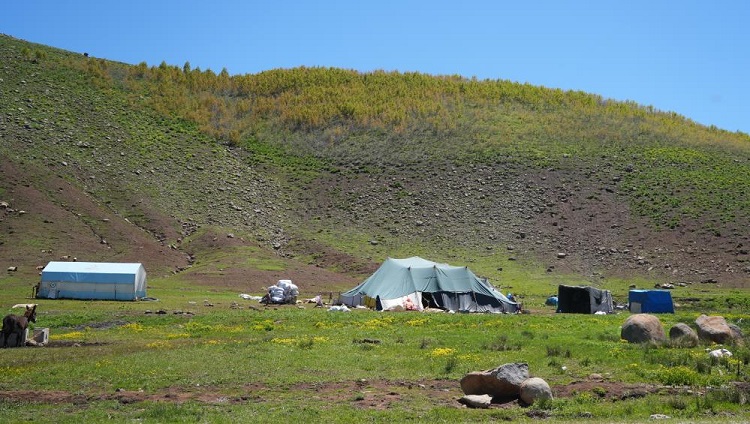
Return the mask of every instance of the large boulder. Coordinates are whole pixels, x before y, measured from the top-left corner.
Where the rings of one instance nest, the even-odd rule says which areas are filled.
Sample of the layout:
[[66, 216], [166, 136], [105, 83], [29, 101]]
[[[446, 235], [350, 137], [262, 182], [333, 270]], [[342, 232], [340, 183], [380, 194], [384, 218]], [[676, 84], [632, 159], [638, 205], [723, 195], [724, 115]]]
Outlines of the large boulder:
[[698, 334], [688, 325], [684, 323], [676, 323], [669, 331], [669, 337], [671, 342], [676, 346], [689, 347], [694, 347], [698, 345], [699, 339]]
[[658, 343], [666, 341], [666, 335], [661, 322], [658, 317], [650, 314], [635, 314], [627, 318], [621, 329], [621, 338], [626, 340], [631, 343], [639, 343], [654, 342]]
[[552, 392], [550, 387], [546, 381], [540, 378], [529, 378], [522, 383], [520, 387], [520, 399], [528, 405], [532, 405], [536, 400], [549, 399], [553, 398]]
[[518, 398], [520, 391], [520, 386], [525, 380], [529, 378], [528, 369], [528, 364], [524, 363], [508, 363], [500, 366], [492, 370], [477, 372], [472, 372], [466, 375], [461, 379], [460, 383], [462, 391], [467, 395], [481, 395], [486, 394], [498, 398]]
[[733, 331], [722, 316], [710, 316], [702, 315], [697, 318], [695, 322], [698, 328], [698, 335], [700, 339], [717, 343], [722, 344], [732, 341], [734, 337]]

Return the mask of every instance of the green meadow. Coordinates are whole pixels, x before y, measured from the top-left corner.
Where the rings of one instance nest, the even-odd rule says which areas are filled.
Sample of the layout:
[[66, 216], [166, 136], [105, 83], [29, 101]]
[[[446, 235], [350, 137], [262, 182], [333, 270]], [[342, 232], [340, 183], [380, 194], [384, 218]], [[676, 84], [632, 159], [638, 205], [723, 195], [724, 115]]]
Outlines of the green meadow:
[[[181, 288], [170, 279], [154, 280], [149, 295], [159, 300], [131, 302], [55, 300], [39, 300], [36, 328], [50, 328], [48, 346], [0, 350], [0, 391], [17, 393], [0, 402], [0, 422], [133, 422], [246, 422], [311, 421], [343, 422], [410, 421], [467, 422], [548, 418], [562, 421], [629, 422], [647, 421], [652, 414], [664, 414], [682, 421], [735, 422], [750, 420], [748, 409], [750, 349], [743, 345], [725, 346], [735, 354], [730, 359], [712, 360], [705, 351], [719, 346], [703, 344], [693, 348], [630, 344], [620, 340], [620, 327], [629, 314], [593, 315], [557, 314], [541, 307], [516, 315], [376, 312], [368, 310], [332, 311], [307, 304], [266, 307], [232, 293], [209, 288]], [[468, 372], [491, 369], [508, 362], [527, 362], [532, 376], [546, 379], [557, 398], [525, 408], [514, 402], [482, 410], [461, 407], [459, 379]], [[660, 316], [666, 330], [678, 322], [692, 323], [700, 312], [686, 307], [677, 313]], [[726, 309], [723, 315], [749, 333], [746, 316]]]

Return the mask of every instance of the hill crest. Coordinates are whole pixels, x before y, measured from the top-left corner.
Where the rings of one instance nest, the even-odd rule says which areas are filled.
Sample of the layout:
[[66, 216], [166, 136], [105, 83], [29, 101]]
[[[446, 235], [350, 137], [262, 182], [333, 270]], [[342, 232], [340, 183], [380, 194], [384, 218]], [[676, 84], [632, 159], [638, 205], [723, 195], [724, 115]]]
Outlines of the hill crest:
[[[612, 102], [595, 95], [502, 82], [396, 73], [361, 74], [337, 69], [304, 68], [233, 77], [186, 68], [129, 66], [0, 37], [1, 72], [0, 147], [2, 151], [0, 200], [11, 204], [1, 211], [0, 259], [28, 269], [61, 252], [94, 260], [140, 259], [163, 275], [176, 272], [191, 281], [241, 279], [261, 270], [248, 285], [259, 290], [289, 269], [297, 269], [300, 276], [318, 274], [305, 283], [334, 290], [359, 279], [385, 257], [416, 254], [444, 261], [474, 262], [480, 272], [496, 279], [522, 278], [508, 269], [602, 284], [605, 279], [634, 279], [662, 282], [716, 282], [729, 287], [744, 287], [750, 274], [748, 250], [750, 147], [747, 135], [703, 127], [681, 117], [626, 102]], [[255, 255], [258, 261], [235, 259]]]

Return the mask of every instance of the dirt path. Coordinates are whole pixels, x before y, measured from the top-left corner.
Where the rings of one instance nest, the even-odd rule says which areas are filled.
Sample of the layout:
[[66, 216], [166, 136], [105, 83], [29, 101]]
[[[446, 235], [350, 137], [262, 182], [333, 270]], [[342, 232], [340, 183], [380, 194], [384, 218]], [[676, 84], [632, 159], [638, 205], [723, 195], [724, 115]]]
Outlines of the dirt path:
[[[324, 402], [351, 402], [357, 407], [371, 409], [384, 409], [404, 401], [411, 396], [425, 397], [433, 400], [435, 404], [451, 407], [462, 407], [457, 400], [463, 395], [457, 381], [451, 380], [390, 381], [384, 380], [356, 380], [354, 381], [297, 384], [291, 387], [273, 387], [262, 384], [249, 384], [223, 391], [215, 387], [171, 387], [152, 392], [119, 390], [109, 393], [100, 393], [76, 394], [66, 391], [44, 390], [0, 390], [0, 400], [13, 402], [28, 401], [47, 404], [58, 404], [62, 403], [81, 404], [106, 400], [115, 400], [123, 404], [127, 404], [147, 401], [181, 403], [191, 401], [210, 404], [232, 404], [248, 402], [266, 402], [275, 397], [275, 392], [296, 392], [295, 396], [306, 397], [313, 397]], [[672, 393], [679, 390], [646, 384], [630, 384], [602, 381], [579, 381], [567, 385], [552, 387], [554, 395], [559, 398], [572, 397], [579, 393], [592, 393], [611, 401], [618, 401], [641, 397], [651, 393]], [[495, 407], [504, 408], [518, 406], [518, 401], [493, 405]]]

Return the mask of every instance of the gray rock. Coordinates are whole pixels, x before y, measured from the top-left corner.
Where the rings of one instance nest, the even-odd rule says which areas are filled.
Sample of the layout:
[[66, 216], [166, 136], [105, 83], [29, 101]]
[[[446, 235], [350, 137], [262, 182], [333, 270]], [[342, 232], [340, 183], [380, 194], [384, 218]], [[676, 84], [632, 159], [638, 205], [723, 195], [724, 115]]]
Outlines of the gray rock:
[[661, 322], [658, 317], [648, 314], [637, 314], [629, 316], [621, 328], [621, 338], [626, 340], [631, 343], [660, 342], [666, 341], [666, 335]]
[[734, 324], [730, 323], [728, 323], [728, 325], [732, 333], [732, 336], [735, 341], [743, 340], [742, 339], [744, 335], [740, 327]]
[[520, 399], [528, 405], [532, 405], [536, 400], [549, 399], [553, 398], [552, 392], [550, 387], [546, 381], [540, 378], [529, 378], [522, 383], [520, 387]]
[[473, 372], [466, 375], [461, 379], [460, 383], [462, 391], [468, 395], [480, 395], [485, 394], [495, 397], [501, 398], [518, 397], [520, 392], [520, 386], [525, 380], [529, 378], [528, 369], [528, 364], [524, 363], [508, 363], [500, 366], [496, 369], [478, 372]]
[[721, 316], [710, 316], [702, 315], [697, 318], [695, 322], [698, 328], [698, 335], [700, 339], [714, 342], [720, 344], [726, 343], [733, 340], [733, 334], [731, 329], [724, 318]]
[[684, 323], [677, 323], [670, 329], [669, 333], [669, 337], [673, 344], [678, 346], [689, 347], [694, 347], [698, 345], [699, 339], [698, 334], [688, 325]]
[[477, 408], [486, 409], [490, 407], [492, 400], [492, 396], [488, 395], [466, 395], [459, 399], [459, 403], [460, 403], [472, 408]]

